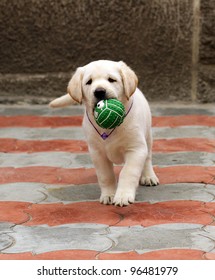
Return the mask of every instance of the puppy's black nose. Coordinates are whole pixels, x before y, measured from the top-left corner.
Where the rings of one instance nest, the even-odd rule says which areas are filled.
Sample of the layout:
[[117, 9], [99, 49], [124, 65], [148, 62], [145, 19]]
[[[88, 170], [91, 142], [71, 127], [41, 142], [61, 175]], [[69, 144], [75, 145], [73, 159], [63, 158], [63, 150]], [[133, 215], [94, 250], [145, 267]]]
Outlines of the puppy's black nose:
[[99, 100], [104, 100], [106, 97], [106, 90], [103, 88], [97, 88], [94, 92], [94, 96]]

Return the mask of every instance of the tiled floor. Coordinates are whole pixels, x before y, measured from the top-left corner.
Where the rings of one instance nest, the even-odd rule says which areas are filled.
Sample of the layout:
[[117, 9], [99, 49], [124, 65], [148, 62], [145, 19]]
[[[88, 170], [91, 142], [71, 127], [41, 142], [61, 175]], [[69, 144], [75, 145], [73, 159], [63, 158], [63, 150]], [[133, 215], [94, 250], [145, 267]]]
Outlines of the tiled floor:
[[[94, 169], [89, 156], [81, 127], [83, 107], [77, 106], [64, 109], [52, 110], [44, 106], [0, 106], [0, 259], [190, 259], [215, 259], [215, 105], [198, 105], [152, 104], [154, 145], [153, 144], [155, 170], [160, 180], [160, 185], [156, 187], [139, 187], [135, 204], [123, 208], [101, 205], [98, 201], [100, 193]], [[115, 169], [117, 175], [122, 167], [118, 166]]]

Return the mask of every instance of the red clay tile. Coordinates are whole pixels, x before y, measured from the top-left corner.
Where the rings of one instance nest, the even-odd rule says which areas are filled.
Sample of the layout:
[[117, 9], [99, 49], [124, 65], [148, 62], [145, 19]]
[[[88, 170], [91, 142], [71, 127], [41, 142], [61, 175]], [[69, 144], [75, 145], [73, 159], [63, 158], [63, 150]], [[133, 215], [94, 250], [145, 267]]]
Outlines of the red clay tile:
[[94, 251], [82, 250], [64, 250], [62, 251], [56, 251], [50, 252], [34, 255], [33, 254], [29, 252], [16, 254], [1, 254], [0, 252], [0, 260], [93, 260], [95, 259], [98, 252]]
[[[27, 182], [38, 182], [50, 184], [82, 184], [93, 183], [97, 182], [97, 180], [94, 168], [84, 169], [86, 168], [68, 169], [53, 167], [35, 166], [30, 167], [16, 168], [9, 167], [0, 168], [0, 183]], [[215, 184], [215, 166], [211, 167], [197, 166], [170, 166], [168, 167], [155, 167], [155, 170], [160, 180], [160, 184], [175, 183], [196, 183]], [[114, 168], [117, 175], [122, 168], [121, 167], [118, 166]]]
[[215, 253], [205, 253], [204, 257], [206, 258], [204, 259], [211, 260], [215, 260]]
[[[1, 151], [10, 153], [19, 152], [30, 152], [28, 153], [38, 152], [59, 151], [81, 153], [88, 152], [88, 150], [86, 142], [82, 140], [46, 140], [42, 141], [38, 140], [25, 140], [13, 139], [7, 138], [9, 139], [0, 139]], [[180, 138], [176, 139], [164, 139], [154, 140], [153, 145], [153, 152], [161, 152], [165, 153], [172, 152], [195, 151], [204, 152], [214, 152], [215, 148], [215, 139], [195, 138]]]
[[153, 123], [152, 121], [153, 126], [158, 127], [169, 127], [188, 126], [196, 126], [194, 125], [203, 126], [208, 126], [210, 127], [215, 126], [215, 116], [199, 115], [181, 115], [179, 116], [165, 116], [153, 117]]
[[204, 152], [214, 152], [215, 150], [215, 139], [197, 138], [178, 138], [176, 139], [164, 139], [154, 140], [153, 143], [153, 152], [161, 152], [165, 153], [172, 152], [181, 152], [185, 151]]
[[117, 212], [121, 217], [121, 219], [117, 226], [128, 226], [141, 225], [146, 227], [160, 224], [179, 223], [189, 223], [206, 225], [210, 225], [213, 221], [213, 216], [215, 216], [215, 210], [214, 212], [215, 203], [211, 203], [212, 205], [210, 208], [208, 204], [206, 207], [204, 203], [197, 201], [180, 201], [175, 201], [161, 202], [153, 204], [145, 203], [136, 203], [127, 207], [121, 208], [117, 208]]
[[213, 218], [213, 222], [209, 225], [214, 226], [215, 226], [215, 203], [213, 202], [206, 202], [208, 203], [204, 203], [205, 211], [207, 211], [207, 213], [209, 213]]
[[48, 204], [32, 205], [31, 209], [28, 209], [28, 213], [32, 218], [25, 225], [27, 226], [43, 224], [47, 224], [53, 226], [70, 223], [97, 223], [102, 224], [113, 225], [119, 222], [120, 217], [116, 210], [115, 206], [109, 206], [103, 205], [98, 202], [79, 202], [81, 203], [67, 204], [68, 205], [60, 204]]
[[30, 127], [34, 128], [43, 127], [54, 127], [73, 126], [81, 126], [82, 124], [83, 116], [62, 116], [64, 117], [56, 116], [0, 116], [0, 127]]
[[[0, 127], [53, 127], [74, 126], [81, 126], [83, 118], [83, 116], [33, 116], [27, 115], [29, 116], [0, 116]], [[153, 116], [152, 121], [153, 119], [153, 126], [158, 127], [171, 127], [195, 125], [204, 126], [215, 126], [215, 116], [199, 115], [181, 115], [179, 116]]]
[[88, 169], [83, 168], [71, 169], [65, 169], [61, 168], [51, 167], [37, 166], [39, 167], [32, 167], [16, 168], [10, 167], [0, 168], [0, 183], [27, 182], [38, 182], [50, 184], [79, 184], [92, 183], [96, 182], [96, 177], [94, 168]]
[[161, 250], [149, 252], [143, 254], [139, 254], [135, 252], [119, 253], [114, 254], [108, 253], [103, 253], [99, 254], [98, 258], [102, 260], [202, 260], [204, 252], [203, 251], [187, 249], [169, 249], [167, 250]]
[[13, 202], [8, 201], [4, 202], [0, 202], [0, 221], [3, 222], [7, 222], [17, 224], [22, 224], [28, 221], [29, 220], [29, 216], [26, 212], [28, 208], [31, 204], [30, 203], [18, 202]]
[[153, 204], [145, 203], [137, 203], [123, 208], [112, 206], [107, 206], [103, 205], [98, 202], [80, 202], [66, 205], [62, 204], [39, 204], [31, 205], [33, 206], [25, 211], [32, 217], [25, 225], [30, 226], [32, 225], [47, 224], [51, 226], [70, 223], [96, 223], [119, 226], [128, 226], [141, 225], [146, 227], [160, 224], [177, 223], [189, 223], [207, 225], [211, 225], [215, 215], [215, 203], [210, 203], [210, 205], [206, 205], [204, 203], [196, 201], [173, 201], [169, 202], [162, 202]]
[[42, 141], [38, 140], [23, 140], [6, 138], [4, 139], [0, 139], [0, 143], [1, 151], [7, 153], [15, 153], [26, 152], [30, 153], [39, 152], [60, 151], [68, 152], [83, 153], [88, 151], [87, 145], [85, 141], [81, 140], [46, 140]]
[[91, 260], [95, 259], [104, 260], [202, 260], [204, 255], [206, 259], [213, 260], [215, 255], [211, 253], [206, 253], [205, 256], [203, 251], [187, 249], [169, 249], [167, 250], [163, 250], [148, 252], [143, 254], [139, 254], [135, 252], [115, 253], [99, 253], [95, 251], [79, 250], [58, 251], [50, 252], [34, 255], [29, 252], [17, 254], [0, 254], [0, 260]]
[[200, 183], [211, 184], [215, 184], [215, 166], [208, 167], [200, 166], [169, 166], [167, 167], [155, 167], [155, 169], [156, 173], [160, 180], [161, 185], [162, 184], [175, 183]]

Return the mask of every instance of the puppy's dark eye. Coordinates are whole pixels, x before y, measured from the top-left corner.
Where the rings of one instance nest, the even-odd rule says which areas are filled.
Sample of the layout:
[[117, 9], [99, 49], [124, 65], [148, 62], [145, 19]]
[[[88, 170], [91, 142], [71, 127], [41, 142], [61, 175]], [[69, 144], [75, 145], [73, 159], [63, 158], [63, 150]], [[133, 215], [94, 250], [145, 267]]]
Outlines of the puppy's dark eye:
[[108, 80], [111, 84], [112, 83], [116, 82], [116, 80], [111, 78], [108, 78]]
[[91, 85], [92, 83], [92, 79], [89, 79], [86, 84], [87, 85]]

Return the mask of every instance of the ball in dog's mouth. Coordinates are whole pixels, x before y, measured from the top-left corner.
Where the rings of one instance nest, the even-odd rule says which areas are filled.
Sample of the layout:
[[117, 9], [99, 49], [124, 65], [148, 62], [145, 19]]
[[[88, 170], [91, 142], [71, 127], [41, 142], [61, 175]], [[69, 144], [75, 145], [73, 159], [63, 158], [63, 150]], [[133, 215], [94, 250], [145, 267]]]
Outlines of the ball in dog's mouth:
[[119, 100], [113, 97], [108, 97], [110, 98], [106, 98], [99, 100], [98, 100], [94, 103], [93, 112], [94, 112], [96, 108], [98, 103], [101, 101], [110, 100], [110, 99]]
[[125, 115], [125, 108], [124, 106], [119, 100], [115, 99], [106, 99], [98, 102], [94, 110], [94, 117], [97, 124], [101, 127], [105, 129], [112, 129], [118, 126], [123, 122]]

